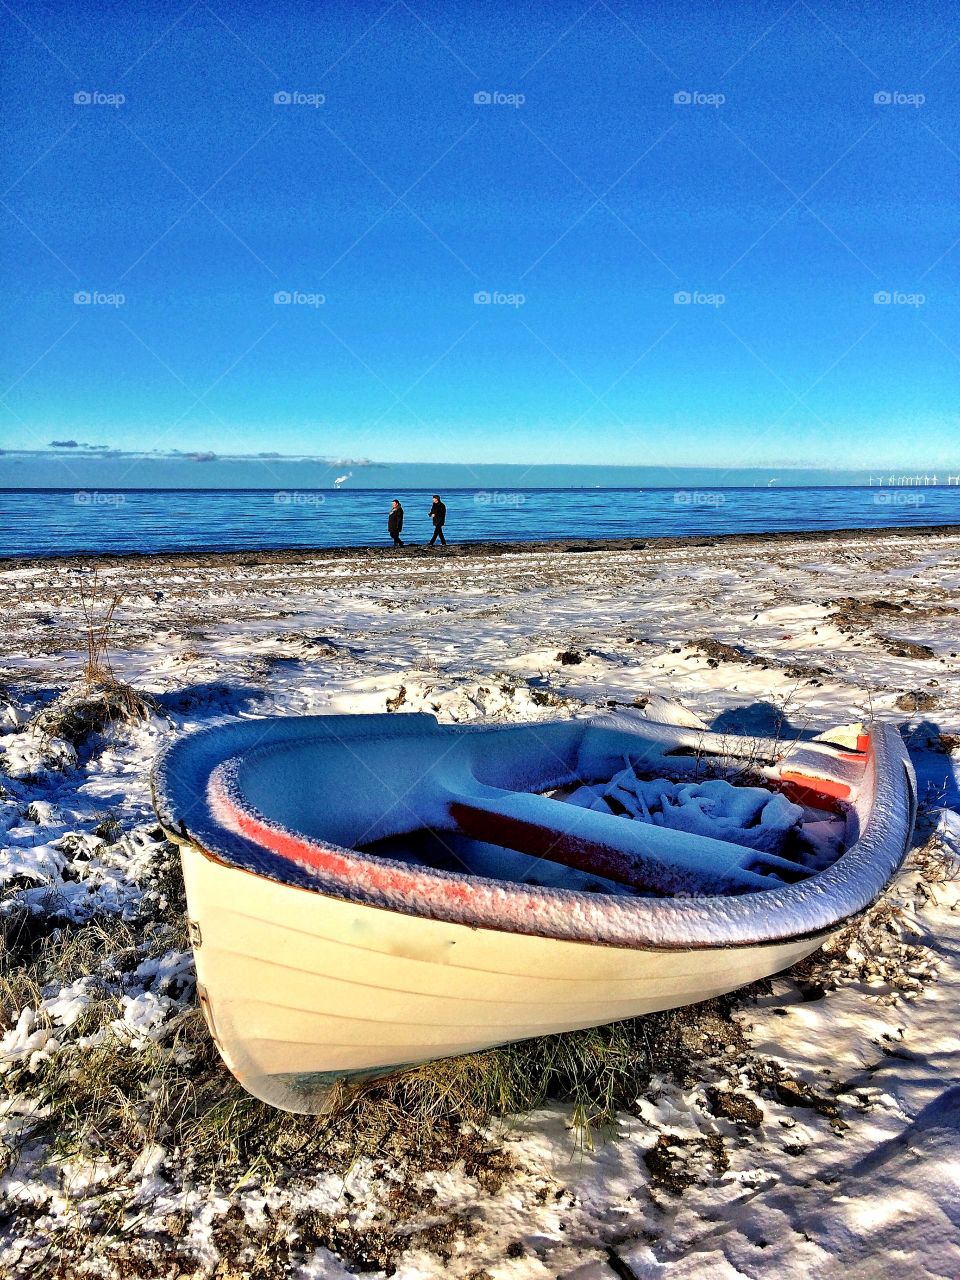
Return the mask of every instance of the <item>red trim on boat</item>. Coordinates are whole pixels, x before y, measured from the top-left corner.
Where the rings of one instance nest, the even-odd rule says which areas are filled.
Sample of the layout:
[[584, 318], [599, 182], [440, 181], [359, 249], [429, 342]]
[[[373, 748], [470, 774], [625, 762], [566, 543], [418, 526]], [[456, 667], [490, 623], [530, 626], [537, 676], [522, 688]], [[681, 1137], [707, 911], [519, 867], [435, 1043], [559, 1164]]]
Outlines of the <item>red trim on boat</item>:
[[[360, 884], [367, 890], [427, 900], [437, 894], [458, 906], [469, 905], [483, 896], [482, 888], [467, 881], [419, 874], [407, 868], [366, 860], [361, 865], [332, 849], [274, 827], [243, 808], [234, 800], [215, 772], [207, 785], [221, 817], [239, 832], [264, 848], [297, 864], [331, 876], [342, 882]], [[545, 907], [544, 901], [536, 895], [520, 891], [514, 900], [533, 916], [540, 915]]]
[[824, 778], [786, 770], [780, 776], [780, 789], [787, 799], [795, 803], [839, 814], [844, 812], [842, 801], [849, 802], [853, 789], [847, 784]]

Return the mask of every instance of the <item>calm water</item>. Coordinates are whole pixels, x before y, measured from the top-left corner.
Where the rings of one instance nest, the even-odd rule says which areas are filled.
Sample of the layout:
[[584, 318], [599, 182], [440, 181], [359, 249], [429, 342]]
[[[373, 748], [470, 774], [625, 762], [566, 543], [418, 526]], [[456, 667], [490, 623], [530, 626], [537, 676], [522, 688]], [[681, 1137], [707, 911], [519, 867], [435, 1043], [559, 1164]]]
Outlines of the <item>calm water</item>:
[[[256, 490], [0, 491], [0, 556], [111, 552], [307, 548], [389, 544], [386, 522], [392, 492], [346, 488], [341, 490], [266, 491]], [[611, 489], [454, 490], [443, 493], [448, 510], [446, 533], [449, 541], [485, 540], [518, 541], [604, 537], [637, 537], [948, 524], [960, 524], [960, 486], [912, 488], [739, 488], [707, 490]], [[404, 541], [425, 542], [431, 535], [429, 491], [397, 492], [405, 510]]]

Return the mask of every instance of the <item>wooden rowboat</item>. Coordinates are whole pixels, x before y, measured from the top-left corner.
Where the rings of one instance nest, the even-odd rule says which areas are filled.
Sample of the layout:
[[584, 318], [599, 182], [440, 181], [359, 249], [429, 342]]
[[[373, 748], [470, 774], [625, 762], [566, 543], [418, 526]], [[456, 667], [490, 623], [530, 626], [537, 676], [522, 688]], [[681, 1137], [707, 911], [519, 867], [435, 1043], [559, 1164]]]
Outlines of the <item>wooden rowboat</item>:
[[[333, 1082], [547, 1033], [576, 1029], [702, 1000], [779, 971], [808, 954], [876, 898], [906, 856], [916, 811], [914, 774], [897, 730], [878, 723], [864, 733], [793, 744], [723, 735], [625, 714], [512, 726], [443, 725], [423, 714], [247, 719], [189, 735], [167, 748], [154, 767], [154, 800], [162, 826], [181, 849], [201, 1003], [220, 1053], [246, 1090], [275, 1106], [302, 1113], [319, 1111]], [[715, 816], [715, 793], [741, 819], [733, 834]], [[618, 796], [635, 797], [638, 821], [626, 816]], [[832, 832], [819, 854], [810, 832]]]

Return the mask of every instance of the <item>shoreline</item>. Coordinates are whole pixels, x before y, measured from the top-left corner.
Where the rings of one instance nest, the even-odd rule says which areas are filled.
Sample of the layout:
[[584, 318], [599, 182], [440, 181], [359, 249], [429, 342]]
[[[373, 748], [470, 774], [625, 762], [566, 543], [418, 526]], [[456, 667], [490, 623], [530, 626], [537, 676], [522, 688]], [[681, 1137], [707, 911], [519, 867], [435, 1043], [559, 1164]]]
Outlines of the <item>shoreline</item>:
[[214, 565], [227, 561], [244, 565], [296, 563], [300, 561], [381, 556], [397, 561], [432, 556], [475, 557], [514, 554], [566, 554], [658, 550], [713, 547], [719, 545], [735, 547], [766, 543], [779, 544], [791, 541], [817, 543], [827, 539], [846, 541], [923, 536], [960, 536], [960, 524], [846, 528], [789, 531], [779, 530], [706, 535], [692, 534], [660, 537], [559, 539], [520, 541], [450, 541], [444, 549], [433, 549], [423, 544], [407, 544], [399, 554], [389, 543], [329, 547], [243, 548], [228, 550], [184, 549], [180, 550], [109, 552], [86, 551], [43, 555], [0, 555], [0, 571], [56, 565], [102, 565], [110, 568], [139, 562]]

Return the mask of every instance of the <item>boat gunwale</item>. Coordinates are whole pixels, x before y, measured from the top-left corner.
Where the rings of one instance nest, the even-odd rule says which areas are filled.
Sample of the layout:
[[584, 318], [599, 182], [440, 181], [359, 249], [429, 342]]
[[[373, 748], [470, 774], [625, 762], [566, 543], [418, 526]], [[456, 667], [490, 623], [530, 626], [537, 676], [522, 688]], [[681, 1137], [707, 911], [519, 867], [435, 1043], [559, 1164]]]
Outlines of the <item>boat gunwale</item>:
[[[173, 767], [225, 727], [217, 725], [174, 742], [157, 758], [152, 777], [154, 803], [163, 829], [176, 843], [192, 846], [213, 863], [312, 894], [451, 925], [587, 944], [656, 951], [705, 950], [782, 944], [792, 940], [826, 938], [875, 900], [906, 858], [917, 801], [912, 768], [899, 734], [893, 727], [877, 723], [870, 731], [864, 770], [874, 769], [873, 800], [857, 841], [829, 868], [801, 882], [734, 896], [645, 898], [603, 894], [471, 877], [368, 855], [327, 842], [298, 837], [305, 848], [336, 858], [346, 869], [342, 876], [310, 870], [227, 827], [211, 813], [209, 795], [199, 796], [193, 787], [188, 813], [201, 799], [200, 822], [188, 824], [177, 812], [176, 788], [185, 784]], [[235, 722], [251, 734], [276, 727], [281, 736], [276, 745], [296, 740], [294, 734], [282, 735], [299, 721], [305, 730], [354, 717], [277, 717]], [[375, 864], [396, 871], [411, 891], [388, 894], [359, 885], [352, 876]], [[397, 720], [430, 722], [431, 730], [449, 733], [492, 732], [524, 726], [439, 726], [432, 716], [410, 715]], [[631, 730], [650, 728], [662, 740], [691, 734], [690, 728], [635, 721]], [[441, 897], [452, 881], [470, 888], [455, 910]], [[621, 727], [616, 716], [582, 721], [582, 726]], [[235, 748], [218, 756], [207, 772], [207, 783], [216, 765], [238, 755]], [[399, 732], [415, 732], [417, 726], [408, 722]], [[288, 836], [280, 826], [261, 821]], [[570, 721], [538, 722], [568, 725]]]
[[[211, 851], [199, 843], [194, 836], [186, 836], [165, 824], [161, 818], [160, 824], [166, 835], [173, 843], [197, 853], [210, 863], [225, 871], [268, 881], [283, 889], [303, 893], [313, 898], [322, 897], [390, 915], [400, 914], [469, 930], [525, 936], [582, 946], [660, 952], [723, 950], [752, 947], [775, 947], [805, 939], [827, 941], [847, 920], [859, 913], [860, 908], [830, 924], [794, 934], [725, 941], [710, 940], [675, 942], [629, 942], [593, 937], [559, 935], [530, 930], [508, 929], [489, 922], [467, 922], [408, 910], [389, 904], [329, 891], [319, 887], [270, 876]], [[644, 899], [622, 898], [618, 896], [616, 901], [644, 901]], [[557, 890], [564, 893], [577, 892], [572, 890]], [[655, 899], [660, 903], [668, 899]]]

